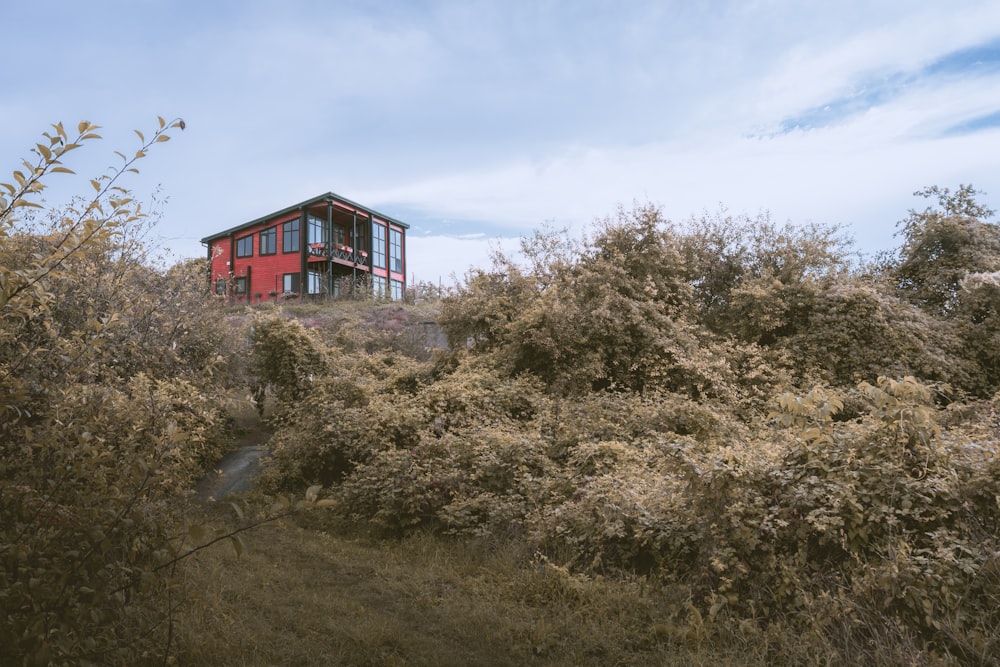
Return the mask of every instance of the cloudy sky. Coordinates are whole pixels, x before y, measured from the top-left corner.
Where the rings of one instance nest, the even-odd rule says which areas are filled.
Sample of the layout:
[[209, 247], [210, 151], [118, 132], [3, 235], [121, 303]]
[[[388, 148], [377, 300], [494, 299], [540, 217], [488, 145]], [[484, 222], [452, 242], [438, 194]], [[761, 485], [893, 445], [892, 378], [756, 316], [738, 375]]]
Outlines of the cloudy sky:
[[[842, 0], [833, 3], [792, 0], [499, 0], [495, 1], [375, 0], [48, 0], [40, 2], [3, 1], [5, 63], [0, 81], [0, 174], [12, 171], [51, 122], [89, 120], [103, 126], [103, 138], [67, 165], [88, 177], [115, 163], [114, 151], [137, 148], [133, 129], [153, 131], [157, 115], [184, 118], [188, 127], [141, 162], [141, 174], [125, 183], [144, 199], [158, 187], [167, 200], [158, 231], [170, 249], [181, 256], [202, 256], [199, 238], [331, 190], [409, 223], [409, 266], [416, 279], [448, 282], [470, 265], [486, 265], [490, 245], [507, 244], [545, 223], [581, 231], [622, 204], [655, 203], [674, 221], [724, 207], [734, 214], [768, 212], [778, 222], [846, 224], [863, 251], [894, 247], [895, 222], [925, 203], [911, 194], [928, 185], [974, 184], [1000, 210], [1000, 4], [994, 0]], [[50, 204], [87, 189], [86, 179], [61, 176], [46, 193]]]

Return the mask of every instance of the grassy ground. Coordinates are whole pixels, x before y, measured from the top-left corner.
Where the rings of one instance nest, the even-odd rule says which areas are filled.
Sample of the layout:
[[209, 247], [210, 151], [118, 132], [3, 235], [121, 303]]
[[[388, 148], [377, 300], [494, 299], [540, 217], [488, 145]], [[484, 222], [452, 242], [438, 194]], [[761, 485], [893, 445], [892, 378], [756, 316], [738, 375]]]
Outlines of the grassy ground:
[[[330, 522], [321, 509], [265, 525], [243, 534], [247, 549], [239, 558], [225, 542], [200, 552], [186, 561], [186, 576], [193, 595], [176, 617], [170, 663], [198, 667], [349, 665], [354, 666], [508, 666], [772, 665], [776, 647], [758, 637], [729, 636], [722, 643], [699, 636], [679, 636], [669, 623], [685, 597], [640, 579], [628, 581], [578, 577], [543, 561], [523, 545], [456, 540], [421, 534], [401, 540], [374, 539]], [[265, 442], [269, 435], [249, 402], [237, 402], [231, 408], [240, 434], [231, 448]], [[198, 502], [191, 509], [190, 521], [232, 530], [238, 525], [228, 502]]]
[[573, 577], [513, 547], [453, 542], [430, 536], [417, 536], [396, 542], [335, 534], [325, 529], [319, 516], [303, 519], [286, 519], [250, 534], [247, 553], [237, 560], [232, 550], [219, 548], [200, 553], [188, 573], [198, 592], [194, 603], [177, 619], [177, 663], [196, 666], [299, 665], [675, 665], [764, 664], [758, 649], [734, 643], [724, 650], [699, 643], [697, 636], [679, 644], [659, 620], [669, 616], [670, 595], [648, 589], [642, 581], [618, 582]]

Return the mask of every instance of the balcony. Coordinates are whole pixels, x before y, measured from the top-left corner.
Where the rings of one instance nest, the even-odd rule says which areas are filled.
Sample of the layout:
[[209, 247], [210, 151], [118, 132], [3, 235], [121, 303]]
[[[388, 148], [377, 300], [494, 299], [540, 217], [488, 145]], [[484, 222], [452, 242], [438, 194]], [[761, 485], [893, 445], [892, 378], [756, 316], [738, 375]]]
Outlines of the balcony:
[[317, 243], [311, 243], [308, 248], [310, 257], [321, 257], [327, 259], [336, 259], [345, 262], [365, 266], [367, 265], [368, 252], [361, 250], [356, 250], [350, 246], [343, 244]]

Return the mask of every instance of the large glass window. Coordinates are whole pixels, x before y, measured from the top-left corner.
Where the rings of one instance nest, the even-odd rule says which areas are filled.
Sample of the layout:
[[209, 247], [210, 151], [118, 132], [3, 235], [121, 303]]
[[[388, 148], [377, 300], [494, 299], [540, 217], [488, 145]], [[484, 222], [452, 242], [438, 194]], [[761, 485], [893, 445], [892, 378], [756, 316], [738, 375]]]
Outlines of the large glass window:
[[386, 268], [385, 244], [386, 238], [385, 234], [386, 230], [385, 226], [377, 223], [373, 225], [373, 245], [372, 250], [373, 266], [376, 268]]
[[234, 281], [234, 293], [241, 295], [247, 292], [247, 277], [237, 277]]
[[368, 220], [362, 219], [358, 219], [355, 227], [356, 229], [356, 237], [354, 240], [354, 249], [364, 256], [367, 256], [367, 234], [366, 232]]
[[300, 250], [300, 219], [295, 219], [283, 224], [282, 233], [282, 248], [284, 253], [297, 252]]
[[314, 244], [320, 244], [327, 245], [329, 242], [328, 229], [326, 223], [318, 217], [313, 216], [309, 216], [308, 221], [308, 242], [310, 246]]
[[402, 301], [403, 297], [403, 285], [402, 281], [394, 280], [390, 280], [391, 290], [391, 297], [393, 301]]
[[236, 258], [249, 257], [253, 256], [253, 238], [252, 234], [236, 240]]
[[377, 299], [386, 298], [387, 281], [385, 277], [379, 276], [373, 276], [372, 283], [373, 297]]
[[333, 240], [334, 246], [339, 248], [344, 247], [350, 247], [350, 242], [349, 235], [342, 226], [335, 224], [333, 227]]
[[283, 293], [287, 294], [292, 293], [298, 293], [300, 289], [300, 273], [290, 273], [288, 274], [283, 274]]
[[260, 232], [259, 247], [259, 255], [266, 255], [275, 254], [277, 251], [277, 227], [271, 227]]
[[398, 230], [394, 229], [390, 229], [390, 244], [389, 248], [390, 270], [399, 273], [403, 272], [402, 253], [402, 233]]
[[310, 271], [307, 273], [308, 285], [308, 294], [320, 294], [322, 291], [322, 274], [314, 271]]

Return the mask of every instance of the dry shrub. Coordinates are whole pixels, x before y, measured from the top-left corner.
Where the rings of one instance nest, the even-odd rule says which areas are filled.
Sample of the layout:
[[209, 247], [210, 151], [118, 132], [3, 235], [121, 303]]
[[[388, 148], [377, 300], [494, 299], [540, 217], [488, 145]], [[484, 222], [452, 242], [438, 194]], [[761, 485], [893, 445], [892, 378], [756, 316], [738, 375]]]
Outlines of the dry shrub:
[[178, 499], [215, 455], [227, 424], [214, 399], [235, 376], [223, 357], [218, 320], [208, 314], [199, 262], [186, 262], [167, 270], [148, 256], [142, 241], [150, 225], [142, 206], [116, 183], [151, 146], [167, 139], [167, 131], [184, 124], [160, 122], [159, 128], [134, 157], [91, 182], [96, 193], [60, 209], [28, 214], [45, 178], [62, 169], [62, 157], [97, 137], [95, 125], [81, 122], [75, 140], [58, 124], [35, 149], [36, 161], [15, 174], [16, 185], [0, 184], [0, 349], [0, 664], [128, 665], [165, 660], [170, 655], [170, 625], [181, 593], [179, 571], [171, 562], [177, 552]]

